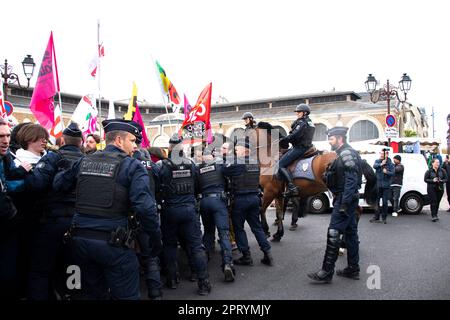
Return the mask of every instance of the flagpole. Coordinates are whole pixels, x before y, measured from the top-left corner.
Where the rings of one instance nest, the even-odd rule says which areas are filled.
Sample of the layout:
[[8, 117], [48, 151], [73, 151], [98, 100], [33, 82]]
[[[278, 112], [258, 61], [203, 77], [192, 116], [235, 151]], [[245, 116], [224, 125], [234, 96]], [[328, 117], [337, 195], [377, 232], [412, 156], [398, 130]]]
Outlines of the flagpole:
[[101, 61], [100, 52], [100, 22], [98, 19], [97, 24], [97, 47], [98, 63], [97, 68], [98, 92], [98, 99], [99, 103], [98, 108], [98, 118], [100, 122], [99, 129], [100, 140], [103, 136], [102, 133], [102, 128], [101, 121], [102, 123], [101, 104], [101, 91], [100, 80], [101, 68], [101, 64], [100, 59]]
[[[164, 95], [161, 91], [162, 100], [165, 107], [166, 113], [168, 116], [168, 120], [170, 128], [171, 134], [171, 135], [173, 134], [172, 127], [171, 123], [167, 106], [167, 105], [165, 102]], [[159, 79], [159, 77], [160, 77], [157, 69], [156, 68], [156, 60], [152, 57], [154, 56], [150, 55], [151, 57], [155, 72], [155, 75], [157, 79], [157, 82], [161, 81]], [[167, 100], [170, 101], [169, 96], [167, 96]]]
[[57, 64], [55, 47], [52, 30], [51, 32], [52, 42], [53, 59], [55, 64], [55, 67], [56, 79], [58, 94], [59, 106], [61, 114], [61, 119], [62, 127], [64, 130], [64, 124], [62, 110], [62, 103], [60, 87], [59, 82], [59, 77]]

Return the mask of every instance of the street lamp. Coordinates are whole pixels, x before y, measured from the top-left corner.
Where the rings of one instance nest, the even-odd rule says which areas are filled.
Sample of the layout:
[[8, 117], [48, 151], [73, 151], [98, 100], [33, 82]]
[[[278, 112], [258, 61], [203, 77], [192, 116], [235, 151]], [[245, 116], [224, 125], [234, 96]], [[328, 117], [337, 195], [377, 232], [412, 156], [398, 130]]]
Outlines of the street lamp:
[[[12, 83], [17, 82], [20, 87], [22, 87], [20, 83], [19, 76], [15, 73], [12, 72], [12, 66], [8, 64], [7, 59], [5, 59], [4, 65], [0, 66], [1, 72], [1, 77], [3, 78], [4, 86], [3, 90], [4, 92], [5, 100], [7, 100], [7, 89], [8, 83]], [[22, 62], [23, 70], [28, 82], [27, 87], [28, 89], [30, 80], [34, 73], [35, 63], [31, 55], [27, 55]]]
[[[378, 82], [372, 74], [369, 74], [367, 79], [365, 82], [366, 89], [370, 96], [372, 103], [377, 103], [378, 101], [385, 100], [387, 103], [387, 114], [390, 115], [390, 100], [396, 98], [401, 102], [405, 102], [407, 98], [407, 94], [411, 87], [411, 80], [409, 76], [405, 72], [399, 82], [398, 88], [389, 84], [389, 79], [387, 80], [387, 84], [383, 86], [383, 88], [376, 90]], [[399, 90], [404, 93], [404, 99], [401, 99], [399, 95]], [[391, 138], [388, 138], [388, 146], [390, 147]]]

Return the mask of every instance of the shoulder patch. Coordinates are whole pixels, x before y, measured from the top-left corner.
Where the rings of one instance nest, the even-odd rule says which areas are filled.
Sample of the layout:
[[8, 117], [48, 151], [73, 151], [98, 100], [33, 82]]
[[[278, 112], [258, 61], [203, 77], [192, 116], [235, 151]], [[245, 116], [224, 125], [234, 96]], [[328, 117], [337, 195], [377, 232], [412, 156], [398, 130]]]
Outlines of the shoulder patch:
[[340, 155], [345, 167], [350, 168], [354, 168], [356, 164], [356, 159], [353, 153], [349, 150], [343, 150]]
[[38, 169], [44, 168], [46, 164], [44, 164], [46, 163], [42, 161], [38, 163], [35, 168]]

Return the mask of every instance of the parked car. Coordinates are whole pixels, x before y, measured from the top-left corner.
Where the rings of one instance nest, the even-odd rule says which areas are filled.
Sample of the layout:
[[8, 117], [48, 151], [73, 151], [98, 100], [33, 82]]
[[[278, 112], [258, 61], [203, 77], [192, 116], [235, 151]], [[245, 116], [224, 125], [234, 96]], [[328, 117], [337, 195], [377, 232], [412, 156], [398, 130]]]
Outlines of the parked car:
[[[404, 213], [413, 214], [417, 214], [421, 212], [423, 207], [424, 206], [429, 204], [429, 199], [427, 193], [427, 188], [426, 184], [423, 180], [424, 175], [427, 170], [427, 164], [422, 154], [417, 154], [401, 153], [402, 163], [405, 167], [403, 181], [400, 198], [400, 207]], [[332, 206], [332, 195], [330, 191], [325, 192], [308, 198], [307, 204], [308, 202], [307, 208], [310, 213], [326, 213]], [[361, 158], [366, 160], [371, 166], [374, 164], [375, 160], [379, 158], [378, 154], [362, 154]], [[360, 205], [364, 208], [368, 208], [370, 207], [362, 197], [365, 185], [365, 180], [363, 176], [363, 183], [360, 192]], [[393, 152], [390, 156], [391, 160], [397, 154]], [[392, 206], [391, 202], [388, 203]]]

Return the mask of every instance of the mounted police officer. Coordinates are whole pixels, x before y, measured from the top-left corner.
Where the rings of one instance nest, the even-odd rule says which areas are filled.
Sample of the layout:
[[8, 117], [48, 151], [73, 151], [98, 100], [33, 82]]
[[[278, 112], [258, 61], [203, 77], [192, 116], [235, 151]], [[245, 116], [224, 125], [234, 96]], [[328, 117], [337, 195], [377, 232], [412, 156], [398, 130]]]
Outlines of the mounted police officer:
[[106, 135], [106, 149], [88, 155], [77, 162], [68, 170], [58, 174], [55, 178], [53, 188], [68, 191], [76, 185], [76, 211], [69, 234], [77, 264], [83, 272], [81, 279], [81, 284], [89, 299], [103, 298], [108, 289], [112, 299], [140, 299], [139, 282], [139, 264], [135, 253], [132, 249], [138, 219], [140, 226], [149, 236], [153, 255], [156, 256], [162, 249], [160, 226], [154, 199], [150, 192], [147, 172], [139, 161], [130, 157], [136, 147], [135, 142], [141, 128], [136, 122], [118, 119], [110, 119], [102, 122]]
[[164, 257], [167, 270], [167, 286], [176, 290], [178, 281], [177, 250], [177, 242], [179, 233], [186, 242], [192, 261], [192, 263], [198, 278], [198, 294], [203, 295], [207, 295], [211, 291], [211, 287], [207, 270], [207, 257], [202, 242], [200, 225], [196, 210], [196, 201], [197, 177], [194, 163], [183, 155], [182, 140], [176, 133], [169, 139], [169, 158], [157, 162], [156, 166], [156, 170], [159, 180], [162, 199], [161, 225], [163, 237], [164, 249]]
[[327, 245], [321, 270], [317, 272], [308, 274], [308, 277], [317, 282], [330, 283], [334, 273], [334, 269], [343, 235], [345, 235], [345, 240], [347, 247], [347, 252], [348, 266], [342, 270], [338, 270], [336, 275], [354, 279], [359, 279], [359, 244], [356, 215], [359, 199], [359, 190], [362, 180], [361, 159], [359, 155], [346, 141], [347, 127], [334, 127], [328, 131], [328, 139], [332, 149], [336, 152], [338, 156], [329, 169], [326, 174], [326, 178], [327, 186], [333, 194], [333, 210], [327, 233]]
[[241, 258], [234, 260], [234, 264], [239, 265], [253, 265], [253, 259], [252, 259], [244, 226], [245, 220], [249, 224], [252, 231], [255, 236], [260, 248], [263, 252], [264, 256], [261, 262], [269, 266], [273, 266], [273, 258], [271, 254], [271, 246], [267, 240], [260, 221], [259, 214], [261, 200], [259, 196], [260, 192], [259, 183], [260, 169], [256, 159], [249, 158], [249, 144], [247, 140], [238, 140], [235, 148], [237, 159], [236, 163], [228, 164], [224, 168], [224, 175], [231, 177], [232, 193], [232, 220], [237, 244], [239, 249], [243, 254]]
[[[162, 285], [160, 273], [160, 261], [158, 256], [153, 256], [150, 240], [148, 234], [140, 230], [137, 237], [140, 250], [140, 260], [143, 266], [144, 276], [148, 292], [148, 296], [150, 300], [158, 300], [162, 299]], [[133, 157], [141, 162], [148, 172], [148, 180], [151, 196], [156, 199], [155, 191], [157, 190], [157, 179], [154, 167], [156, 166], [152, 161], [149, 154], [146, 149], [141, 148], [142, 138], [142, 133], [140, 133], [136, 138], [137, 147], [133, 153]]]
[[252, 113], [250, 112], [245, 112], [242, 117], [241, 119], [244, 120], [245, 124], [245, 131], [251, 130], [252, 129], [256, 129], [257, 125], [256, 126], [256, 121], [254, 121], [254, 118]]
[[214, 247], [215, 229], [217, 225], [219, 236], [219, 242], [221, 247], [222, 261], [222, 268], [226, 282], [230, 282], [234, 281], [234, 270], [232, 258], [232, 248], [230, 240], [230, 230], [227, 205], [227, 196], [225, 191], [226, 185], [226, 180], [223, 174], [223, 163], [220, 158], [216, 159], [211, 155], [203, 155], [203, 162], [198, 166], [199, 188], [201, 193], [200, 210], [200, 214], [202, 218], [204, 229], [203, 241], [208, 251]]
[[285, 196], [289, 197], [293, 196], [297, 196], [299, 192], [298, 187], [294, 184], [292, 175], [288, 168], [291, 163], [302, 156], [308, 149], [312, 147], [312, 141], [315, 130], [315, 126], [309, 117], [310, 111], [310, 107], [306, 104], [300, 104], [296, 106], [295, 111], [297, 114], [297, 119], [292, 123], [290, 134], [280, 140], [280, 144], [286, 143], [291, 143], [293, 147], [285, 153], [278, 163], [278, 172], [279, 176], [283, 177], [288, 184], [288, 189]]
[[25, 181], [28, 189], [35, 191], [48, 192], [48, 196], [45, 201], [44, 216], [39, 227], [37, 236], [34, 240], [31, 252], [31, 262], [28, 289], [28, 298], [32, 300], [49, 300], [49, 294], [54, 290], [49, 290], [57, 272], [62, 270], [57, 270], [57, 259], [62, 257], [65, 263], [69, 266], [71, 258], [69, 250], [63, 243], [63, 236], [70, 226], [75, 210], [76, 195], [74, 191], [62, 191], [58, 189], [51, 190], [54, 177], [58, 172], [66, 170], [83, 156], [81, 149], [83, 140], [81, 132], [76, 123], [71, 123], [63, 132], [61, 142], [61, 146], [58, 151], [48, 153], [40, 159], [31, 175], [28, 175]]

